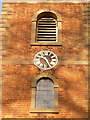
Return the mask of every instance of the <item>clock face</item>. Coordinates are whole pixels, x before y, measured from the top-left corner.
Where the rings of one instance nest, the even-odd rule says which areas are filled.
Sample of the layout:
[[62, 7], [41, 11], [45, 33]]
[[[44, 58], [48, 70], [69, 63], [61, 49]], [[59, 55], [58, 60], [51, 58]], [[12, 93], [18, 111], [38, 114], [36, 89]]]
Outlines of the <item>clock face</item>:
[[47, 50], [43, 50], [45, 51], [41, 51], [37, 53], [34, 57], [34, 64], [39, 68], [45, 70], [51, 69], [52, 68], [57, 64], [58, 60], [58, 59], [55, 53], [52, 52]]

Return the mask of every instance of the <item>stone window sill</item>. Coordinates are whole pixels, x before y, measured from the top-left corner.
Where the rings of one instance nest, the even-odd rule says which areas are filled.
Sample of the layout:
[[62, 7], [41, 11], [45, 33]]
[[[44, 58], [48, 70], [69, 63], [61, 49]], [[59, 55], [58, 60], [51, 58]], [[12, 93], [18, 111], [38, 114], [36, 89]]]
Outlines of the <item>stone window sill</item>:
[[59, 113], [59, 109], [30, 109], [30, 113]]
[[52, 42], [35, 42], [30, 44], [30, 45], [35, 46], [41, 45], [40, 46], [42, 45], [47, 46], [49, 45], [52, 46], [56, 45], [54, 46], [58, 45], [57, 46], [63, 45], [59, 42], [54, 42], [50, 41]]

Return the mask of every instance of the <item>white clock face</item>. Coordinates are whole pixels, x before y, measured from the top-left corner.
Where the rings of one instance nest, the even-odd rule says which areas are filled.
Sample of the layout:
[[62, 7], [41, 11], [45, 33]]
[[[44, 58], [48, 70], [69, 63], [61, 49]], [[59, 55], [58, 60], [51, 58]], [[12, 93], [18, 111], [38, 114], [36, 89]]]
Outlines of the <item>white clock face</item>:
[[39, 68], [45, 70], [51, 69], [52, 68], [57, 64], [58, 60], [58, 59], [55, 53], [52, 52], [47, 50], [43, 50], [45, 51], [41, 51], [37, 53], [34, 57], [34, 64]]

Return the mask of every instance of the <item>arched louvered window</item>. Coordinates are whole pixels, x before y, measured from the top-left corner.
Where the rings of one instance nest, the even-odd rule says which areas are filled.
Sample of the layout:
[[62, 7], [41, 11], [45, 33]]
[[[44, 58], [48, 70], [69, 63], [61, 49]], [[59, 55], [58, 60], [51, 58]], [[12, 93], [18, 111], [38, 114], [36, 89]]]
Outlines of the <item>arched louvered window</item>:
[[40, 19], [39, 19], [37, 23], [37, 41], [41, 42], [45, 41], [49, 42], [53, 41], [57, 41], [57, 21], [52, 17], [44, 17]]
[[42, 78], [42, 80], [41, 78], [37, 84], [36, 95], [36, 109], [54, 109], [54, 85], [52, 81], [48, 78]]
[[32, 21], [32, 25], [31, 38], [31, 45], [60, 45], [62, 44], [61, 39], [62, 39], [61, 35], [62, 25], [61, 27], [62, 21], [61, 16], [58, 12], [50, 10], [51, 9], [44, 9], [42, 10], [41, 10], [36, 13], [35, 14], [33, 17]]

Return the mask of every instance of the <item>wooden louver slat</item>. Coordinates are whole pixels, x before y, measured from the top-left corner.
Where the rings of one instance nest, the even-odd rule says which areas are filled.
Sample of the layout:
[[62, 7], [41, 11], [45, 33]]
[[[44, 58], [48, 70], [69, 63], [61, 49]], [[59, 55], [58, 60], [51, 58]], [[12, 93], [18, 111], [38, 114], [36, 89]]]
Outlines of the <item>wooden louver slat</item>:
[[37, 41], [56, 41], [56, 20], [53, 18], [43, 18], [39, 19], [39, 20], [37, 24]]

